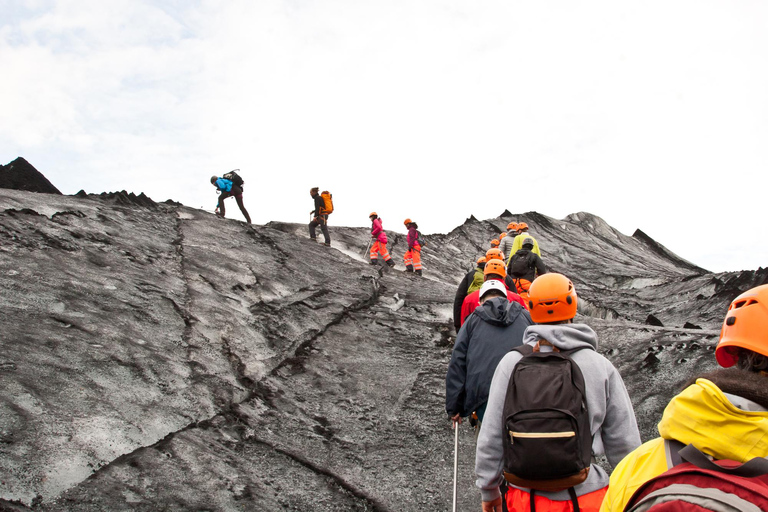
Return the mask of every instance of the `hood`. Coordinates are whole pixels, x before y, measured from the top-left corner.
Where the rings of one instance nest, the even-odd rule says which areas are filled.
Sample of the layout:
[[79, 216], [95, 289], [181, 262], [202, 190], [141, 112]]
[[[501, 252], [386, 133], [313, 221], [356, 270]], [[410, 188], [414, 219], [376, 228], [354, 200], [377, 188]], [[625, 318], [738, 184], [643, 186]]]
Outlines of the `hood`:
[[757, 412], [740, 410], [729, 401], [721, 389], [708, 379], [700, 378], [671, 400], [664, 411], [662, 419], [658, 426], [659, 434], [666, 439], [675, 439], [686, 444], [691, 443], [704, 452], [717, 456], [742, 462], [758, 456], [765, 457], [768, 453], [768, 412]]
[[528, 327], [525, 332], [523, 340], [524, 344], [534, 345], [541, 339], [546, 340], [556, 347], [562, 350], [570, 350], [578, 348], [589, 348], [597, 351], [598, 345], [597, 334], [588, 326], [584, 324], [562, 324], [552, 325], [536, 324]]
[[489, 324], [500, 326], [507, 326], [511, 324], [523, 313], [524, 309], [521, 305], [516, 302], [510, 302], [506, 297], [496, 297], [486, 301], [477, 308], [473, 314]]

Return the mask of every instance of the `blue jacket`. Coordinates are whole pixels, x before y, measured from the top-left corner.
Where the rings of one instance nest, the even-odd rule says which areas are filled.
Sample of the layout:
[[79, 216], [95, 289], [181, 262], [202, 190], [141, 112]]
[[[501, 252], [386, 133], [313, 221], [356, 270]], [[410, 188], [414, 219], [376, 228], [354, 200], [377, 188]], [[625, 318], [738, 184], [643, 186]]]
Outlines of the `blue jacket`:
[[526, 328], [532, 324], [529, 314], [519, 303], [509, 301], [505, 298], [498, 297], [486, 301], [471, 314], [459, 330], [446, 377], [446, 412], [452, 416], [457, 413], [467, 416], [487, 402], [494, 371], [500, 360], [513, 348], [522, 344]]
[[218, 178], [215, 183], [216, 187], [222, 192], [230, 192], [233, 185], [233, 182], [229, 180], [222, 178]]

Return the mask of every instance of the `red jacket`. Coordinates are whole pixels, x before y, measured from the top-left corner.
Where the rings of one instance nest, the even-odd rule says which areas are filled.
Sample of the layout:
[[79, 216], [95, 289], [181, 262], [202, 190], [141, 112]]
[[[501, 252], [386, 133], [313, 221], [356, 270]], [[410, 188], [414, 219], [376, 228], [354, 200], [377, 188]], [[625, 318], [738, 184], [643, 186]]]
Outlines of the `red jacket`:
[[[463, 324], [468, 316], [473, 313], [480, 304], [479, 297], [480, 290], [477, 290], [467, 295], [462, 304], [461, 311], [461, 324]], [[516, 293], [507, 290], [507, 297], [510, 302], [513, 301], [517, 302], [523, 306], [527, 311], [527, 306], [521, 297]]]

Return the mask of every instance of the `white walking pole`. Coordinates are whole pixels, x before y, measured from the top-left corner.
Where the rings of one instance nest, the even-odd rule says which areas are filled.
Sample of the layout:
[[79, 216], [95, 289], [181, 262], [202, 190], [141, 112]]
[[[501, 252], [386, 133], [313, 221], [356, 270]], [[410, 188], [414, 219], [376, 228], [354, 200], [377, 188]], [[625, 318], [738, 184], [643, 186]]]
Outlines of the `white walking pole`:
[[458, 462], [458, 446], [459, 434], [458, 427], [459, 423], [455, 422], [454, 421], [453, 425], [455, 432], [454, 460], [454, 475], [453, 498], [453, 512], [457, 512], [457, 484]]

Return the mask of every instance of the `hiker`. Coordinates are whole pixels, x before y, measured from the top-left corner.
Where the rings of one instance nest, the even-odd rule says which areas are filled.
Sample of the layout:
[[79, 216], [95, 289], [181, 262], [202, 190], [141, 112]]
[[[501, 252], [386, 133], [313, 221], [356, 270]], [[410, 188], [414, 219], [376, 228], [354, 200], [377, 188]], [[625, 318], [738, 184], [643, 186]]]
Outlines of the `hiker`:
[[328, 215], [325, 211], [325, 202], [323, 198], [319, 193], [319, 187], [314, 187], [310, 189], [310, 194], [314, 201], [314, 209], [309, 212], [313, 215], [313, 218], [309, 224], [309, 230], [310, 240], [317, 242], [315, 228], [319, 225], [324, 237], [324, 246], [330, 246], [331, 244], [330, 236], [327, 227]]
[[511, 258], [518, 250], [522, 248], [523, 242], [526, 238], [530, 238], [533, 242], [533, 247], [532, 251], [541, 257], [541, 254], [538, 243], [534, 237], [528, 233], [528, 225], [524, 222], [517, 224], [518, 234], [514, 238], [507, 260], [508, 265], [511, 259]]
[[499, 239], [492, 239], [490, 243], [491, 248], [498, 248], [500, 243]]
[[482, 423], [492, 376], [497, 364], [510, 349], [522, 344], [524, 331], [532, 322], [528, 313], [519, 303], [508, 301], [506, 289], [501, 281], [490, 280], [485, 282], [479, 291], [480, 305], [475, 312], [460, 329], [454, 346], [446, 377], [446, 411], [454, 423], [461, 423], [461, 418], [476, 413], [478, 424]]
[[507, 273], [513, 280], [518, 294], [527, 302], [528, 298], [528, 289], [536, 277], [547, 273], [547, 269], [539, 255], [532, 251], [534, 243], [532, 237], [526, 237], [523, 242], [522, 248], [515, 253], [509, 261], [507, 269]]
[[461, 307], [466, 296], [470, 293], [479, 290], [484, 282], [484, 268], [486, 261], [486, 257], [482, 256], [477, 260], [475, 268], [466, 274], [460, 283], [454, 299], [453, 310], [453, 320], [455, 329], [457, 334], [461, 326]]
[[210, 182], [217, 188], [217, 192], [220, 192], [217, 207], [214, 214], [224, 219], [226, 212], [224, 202], [226, 198], [234, 196], [237, 204], [247, 223], [251, 225], [251, 219], [247, 211], [244, 206], [243, 199], [243, 190], [242, 185], [237, 185], [231, 180], [216, 176], [212, 176]]
[[515, 222], [510, 222], [507, 226], [507, 231], [504, 238], [500, 239], [500, 243], [499, 248], [502, 252], [504, 261], [508, 261], [511, 249], [514, 242], [514, 239], [517, 234], [518, 224]]
[[[527, 309], [526, 305], [522, 300], [518, 294], [509, 289], [505, 282], [506, 277], [506, 271], [503, 261], [495, 259], [489, 259], [484, 266], [484, 282], [495, 280], [501, 281], [507, 291], [507, 297], [510, 302], [515, 302]], [[463, 325], [468, 317], [473, 313], [480, 304], [480, 290], [467, 294], [461, 306], [460, 325]]]
[[755, 457], [768, 457], [768, 285], [762, 285], [749, 290], [733, 300], [724, 319], [715, 353], [718, 364], [725, 368], [701, 375], [669, 402], [658, 425], [659, 437], [647, 442], [624, 458], [611, 475], [609, 489], [600, 512], [622, 511], [637, 489], [647, 481], [667, 471], [673, 463], [682, 461], [673, 459], [681, 447], [690, 444], [714, 459], [727, 459], [743, 463]]
[[[486, 255], [486, 261], [490, 261], [494, 259], [504, 262], [503, 255], [502, 251], [497, 248], [492, 248], [487, 250]], [[505, 285], [509, 291], [514, 293], [518, 293], [516, 285], [513, 278], [508, 274], [506, 274], [503, 280]]]
[[378, 256], [381, 255], [385, 262], [390, 267], [394, 267], [395, 264], [387, 250], [386, 245], [388, 241], [385, 231], [383, 230], [382, 223], [376, 212], [372, 212], [369, 216], [369, 218], [372, 222], [372, 229], [371, 234], [373, 239], [370, 252], [370, 265], [378, 265]]
[[406, 272], [414, 272], [421, 277], [422, 273], [421, 252], [421, 245], [419, 239], [418, 225], [409, 218], [404, 221], [404, 224], [408, 230], [407, 239], [408, 249], [404, 256], [404, 261], [406, 268]]
[[[604, 454], [614, 467], [628, 453], [640, 445], [640, 436], [629, 396], [619, 373], [609, 360], [597, 352], [597, 335], [588, 325], [573, 323], [577, 308], [577, 295], [572, 282], [563, 274], [549, 273], [535, 279], [529, 291], [530, 315], [535, 324], [526, 329], [523, 345], [506, 354], [496, 368], [492, 381], [483, 426], [478, 437], [475, 468], [477, 485], [481, 492], [483, 511], [502, 511], [501, 487], [504, 481], [527, 482], [533, 487], [509, 483], [504, 498], [509, 511], [526, 512], [533, 510], [532, 498], [538, 511], [571, 511], [575, 499], [581, 512], [597, 512], [608, 485], [608, 473], [594, 462], [594, 457]], [[576, 408], [578, 421], [563, 419], [553, 405], [565, 398], [579, 398], [570, 404]], [[559, 369], [567, 366], [550, 364], [559, 360], [566, 363], [571, 376], [583, 375], [583, 392]], [[528, 403], [532, 408], [513, 414], [510, 410], [523, 405]], [[536, 359], [546, 365], [532, 373]], [[562, 472], [574, 467], [584, 468], [571, 475]], [[576, 435], [558, 437], [559, 429]], [[570, 477], [566, 480], [549, 481], [549, 478]], [[510, 414], [509, 422], [505, 421], [505, 414]], [[560, 490], [540, 490], [547, 487]], [[520, 419], [528, 420], [523, 426]]]

